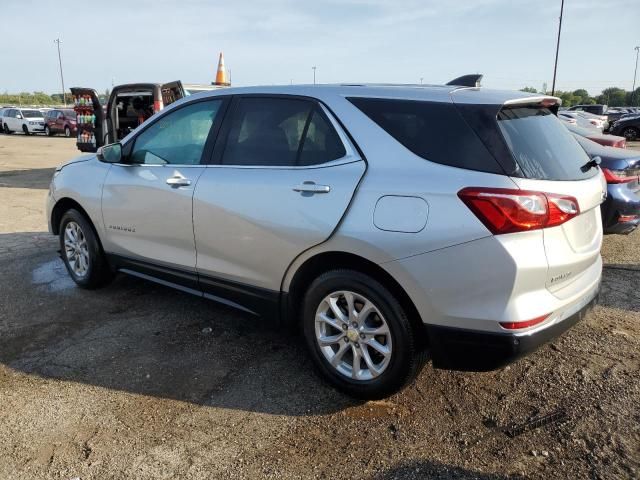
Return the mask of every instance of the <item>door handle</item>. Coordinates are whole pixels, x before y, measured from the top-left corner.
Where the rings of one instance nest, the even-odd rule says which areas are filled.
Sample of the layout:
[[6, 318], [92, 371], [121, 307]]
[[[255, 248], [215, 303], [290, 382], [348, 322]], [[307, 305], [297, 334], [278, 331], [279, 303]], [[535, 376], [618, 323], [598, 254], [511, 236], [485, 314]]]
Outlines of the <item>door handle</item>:
[[331, 189], [329, 185], [323, 185], [315, 184], [315, 182], [310, 181], [306, 181], [301, 184], [293, 187], [293, 191], [297, 192], [306, 193], [318, 194], [323, 193], [329, 193]]
[[175, 177], [171, 177], [166, 180], [166, 184], [170, 185], [170, 186], [175, 188], [183, 186], [187, 186], [191, 185], [191, 180], [183, 177], [173, 176]]

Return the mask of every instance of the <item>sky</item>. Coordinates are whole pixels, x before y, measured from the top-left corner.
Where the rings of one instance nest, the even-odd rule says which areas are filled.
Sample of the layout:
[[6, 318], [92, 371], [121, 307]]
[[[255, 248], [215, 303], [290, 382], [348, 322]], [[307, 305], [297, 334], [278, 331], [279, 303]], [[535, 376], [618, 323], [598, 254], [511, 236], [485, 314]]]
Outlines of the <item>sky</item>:
[[[209, 83], [214, 79], [219, 51], [223, 51], [234, 86], [312, 83], [314, 65], [318, 83], [361, 82], [384, 83], [444, 83], [464, 73], [484, 73], [484, 87], [515, 89], [530, 86], [541, 89], [545, 82], [551, 89], [560, 4], [560, 0], [253, 0], [88, 0], [70, 3], [46, 0], [0, 0], [0, 92], [39, 91], [54, 93], [61, 91], [57, 51], [54, 39], [60, 38], [65, 86], [92, 87], [102, 91], [114, 84], [179, 80], [190, 83]], [[565, 0], [556, 90], [586, 89], [593, 95], [610, 86], [632, 89], [636, 53], [633, 46], [640, 45], [640, 0]]]

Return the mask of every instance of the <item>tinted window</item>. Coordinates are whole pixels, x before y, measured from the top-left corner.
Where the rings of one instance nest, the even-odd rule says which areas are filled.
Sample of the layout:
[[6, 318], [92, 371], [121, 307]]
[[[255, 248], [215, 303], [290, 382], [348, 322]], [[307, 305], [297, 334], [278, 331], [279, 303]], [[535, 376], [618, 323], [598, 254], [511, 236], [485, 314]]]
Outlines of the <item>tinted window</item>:
[[412, 152], [425, 159], [438, 163], [466, 169], [502, 174], [504, 171], [482, 142], [462, 117], [453, 103], [361, 98], [348, 98], [351, 102], [396, 140]]
[[527, 107], [503, 108], [498, 114], [498, 125], [509, 148], [524, 174], [528, 178], [548, 180], [577, 180], [591, 177], [597, 174], [597, 169], [591, 169], [586, 172], [581, 171], [581, 167], [588, 162], [589, 158], [567, 129], [561, 124], [559, 119], [549, 110], [545, 108]]
[[136, 137], [130, 160], [134, 163], [159, 164], [199, 164], [208, 135], [218, 112], [222, 104], [222, 99], [195, 103], [178, 109], [162, 117]]
[[318, 164], [337, 159], [345, 155], [345, 150], [337, 134], [326, 118], [313, 102], [297, 99], [267, 98], [249, 98], [240, 98], [232, 115], [229, 132], [221, 163], [230, 165], [289, 166]]
[[311, 114], [297, 164], [303, 166], [319, 164], [344, 157], [346, 153], [343, 143], [335, 130], [326, 117], [318, 107]]

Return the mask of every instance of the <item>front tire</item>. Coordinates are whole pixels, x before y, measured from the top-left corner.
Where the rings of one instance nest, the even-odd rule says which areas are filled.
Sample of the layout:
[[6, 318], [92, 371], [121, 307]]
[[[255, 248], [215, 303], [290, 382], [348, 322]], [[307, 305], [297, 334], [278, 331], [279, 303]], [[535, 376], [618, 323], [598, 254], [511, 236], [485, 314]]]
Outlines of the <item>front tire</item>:
[[71, 138], [71, 130], [67, 125], [64, 130], [65, 137], [69, 138], [70, 136]]
[[414, 378], [421, 366], [413, 329], [402, 306], [389, 290], [372, 277], [353, 270], [334, 270], [322, 274], [310, 286], [304, 298], [303, 311], [303, 330], [308, 349], [321, 374], [336, 388], [354, 397], [365, 399], [376, 399], [385, 397], [398, 391]]
[[69, 209], [62, 217], [59, 230], [59, 236], [61, 256], [70, 275], [76, 284], [82, 288], [93, 289], [105, 285], [112, 277], [112, 273], [92, 226], [85, 216], [75, 209]]

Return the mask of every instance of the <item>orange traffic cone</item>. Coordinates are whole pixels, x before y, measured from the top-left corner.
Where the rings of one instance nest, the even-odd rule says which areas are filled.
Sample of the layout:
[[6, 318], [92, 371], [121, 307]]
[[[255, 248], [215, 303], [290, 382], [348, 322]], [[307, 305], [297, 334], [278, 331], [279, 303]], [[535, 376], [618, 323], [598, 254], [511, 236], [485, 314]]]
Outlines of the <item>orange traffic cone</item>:
[[224, 63], [224, 59], [222, 51], [220, 52], [219, 59], [216, 76], [215, 85], [230, 85]]

